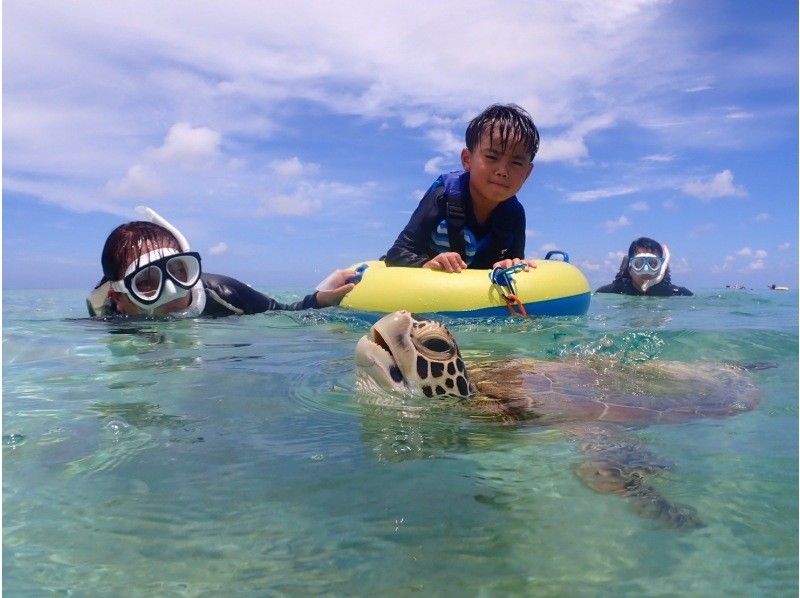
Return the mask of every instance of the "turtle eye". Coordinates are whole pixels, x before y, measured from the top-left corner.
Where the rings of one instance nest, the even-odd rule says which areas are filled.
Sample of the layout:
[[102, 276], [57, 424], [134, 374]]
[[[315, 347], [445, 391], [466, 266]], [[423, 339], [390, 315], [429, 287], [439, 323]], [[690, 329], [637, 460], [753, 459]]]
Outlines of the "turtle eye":
[[442, 339], [438, 338], [429, 338], [422, 341], [422, 345], [426, 348], [432, 351], [442, 353], [447, 352], [451, 350], [451, 345], [446, 341]]

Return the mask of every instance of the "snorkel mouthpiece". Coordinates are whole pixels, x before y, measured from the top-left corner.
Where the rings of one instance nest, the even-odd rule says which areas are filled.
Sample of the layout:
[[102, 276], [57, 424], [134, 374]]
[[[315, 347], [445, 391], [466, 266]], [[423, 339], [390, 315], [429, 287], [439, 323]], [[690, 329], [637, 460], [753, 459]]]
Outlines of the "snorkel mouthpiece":
[[[177, 288], [170, 280], [165, 280], [161, 297], [154, 304], [144, 305], [137, 301], [135, 297], [128, 296], [134, 303], [148, 315], [151, 316], [155, 314], [156, 309], [166, 304], [184, 297], [191, 292], [186, 290]], [[182, 312], [171, 312], [167, 315], [171, 317], [191, 317]], [[186, 311], [192, 308], [191, 303]]]
[[149, 315], [152, 315], [157, 307], [182, 298], [186, 296], [191, 291], [177, 288], [175, 284], [170, 280], [166, 279], [163, 284], [164, 286], [161, 296], [157, 302], [148, 306], [140, 306], [147, 311]]

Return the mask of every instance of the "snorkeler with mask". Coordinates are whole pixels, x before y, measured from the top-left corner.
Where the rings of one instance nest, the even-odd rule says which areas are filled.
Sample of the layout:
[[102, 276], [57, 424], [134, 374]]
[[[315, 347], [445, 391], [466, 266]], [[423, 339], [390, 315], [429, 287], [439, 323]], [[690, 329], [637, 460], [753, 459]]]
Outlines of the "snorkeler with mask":
[[627, 256], [623, 260], [613, 282], [597, 289], [595, 293], [612, 293], [632, 295], [665, 296], [692, 296], [692, 292], [685, 288], [672, 284], [669, 267], [670, 255], [668, 247], [652, 239], [645, 237], [640, 237], [630, 244]]
[[106, 239], [101, 258], [103, 277], [87, 298], [88, 311], [92, 317], [145, 316], [178, 318], [213, 317], [259, 313], [274, 310], [299, 310], [337, 305], [344, 295], [353, 288], [354, 282], [348, 282], [356, 273], [352, 270], [338, 270], [330, 275], [328, 290], [319, 290], [294, 303], [283, 304], [253, 289], [244, 283], [231, 277], [203, 272], [200, 253], [192, 251], [187, 240], [179, 230], [150, 208], [140, 207], [136, 209], [148, 220], [130, 222], [119, 226]]

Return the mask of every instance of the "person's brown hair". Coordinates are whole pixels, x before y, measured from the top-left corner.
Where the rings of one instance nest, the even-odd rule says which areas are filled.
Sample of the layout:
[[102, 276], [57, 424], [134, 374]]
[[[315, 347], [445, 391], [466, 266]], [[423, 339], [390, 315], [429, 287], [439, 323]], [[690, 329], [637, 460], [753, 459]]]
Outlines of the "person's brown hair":
[[168, 230], [154, 223], [143, 221], [134, 221], [119, 226], [110, 233], [106, 240], [101, 257], [101, 263], [105, 280], [119, 280], [128, 266], [150, 248], [160, 247], [181, 250], [179, 242]]

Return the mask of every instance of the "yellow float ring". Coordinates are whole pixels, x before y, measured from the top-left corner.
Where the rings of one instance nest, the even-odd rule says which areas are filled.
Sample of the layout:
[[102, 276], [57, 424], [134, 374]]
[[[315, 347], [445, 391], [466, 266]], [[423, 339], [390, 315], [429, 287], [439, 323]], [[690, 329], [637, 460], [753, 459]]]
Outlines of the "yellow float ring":
[[[426, 268], [388, 267], [381, 261], [369, 261], [356, 264], [352, 268], [364, 267], [360, 282], [343, 298], [340, 307], [362, 312], [389, 313], [396, 310], [406, 310], [416, 313], [463, 317], [487, 317], [509, 315], [509, 310], [501, 288], [490, 280], [491, 271], [467, 269], [459, 273], [447, 273]], [[591, 292], [587, 279], [577, 267], [565, 261], [544, 259], [535, 261], [537, 267], [513, 274], [517, 297], [528, 315], [546, 316], [584, 315], [588, 310]]]

